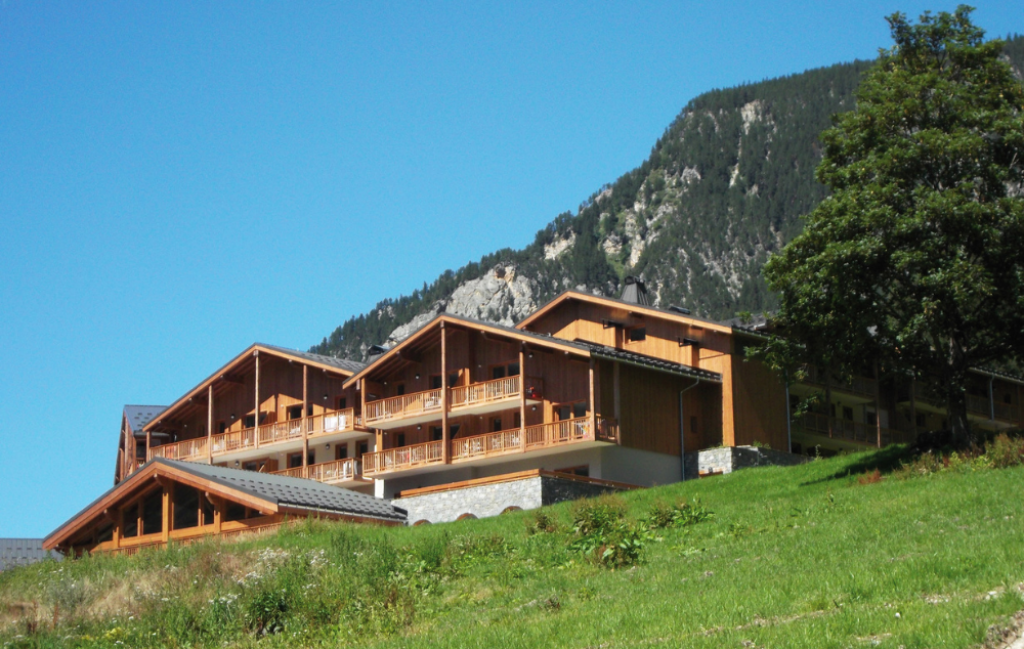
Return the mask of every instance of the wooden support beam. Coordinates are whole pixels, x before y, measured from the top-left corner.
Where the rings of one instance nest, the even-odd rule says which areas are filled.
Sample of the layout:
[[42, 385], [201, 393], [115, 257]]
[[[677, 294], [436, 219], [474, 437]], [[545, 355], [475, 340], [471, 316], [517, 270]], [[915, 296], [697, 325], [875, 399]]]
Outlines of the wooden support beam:
[[442, 452], [443, 462], [449, 465], [451, 461], [450, 452], [450, 436], [448, 422], [448, 412], [449, 408], [448, 399], [448, 395], [449, 389], [447, 385], [447, 352], [445, 323], [442, 319], [440, 323], [441, 359], [441, 379], [442, 387], [441, 391], [442, 421], [442, 441], [443, 447]]
[[308, 433], [308, 415], [307, 411], [308, 405], [308, 366], [303, 363], [303, 391], [302, 416], [301, 421], [303, 441], [303, 453], [302, 457], [303, 477], [306, 477], [306, 471], [309, 448]]
[[613, 410], [616, 421], [621, 429], [621, 403], [620, 380], [620, 363], [616, 360], [613, 365]]
[[591, 435], [595, 440], [597, 435], [596, 426], [596, 410], [595, 387], [595, 369], [596, 361], [592, 356], [589, 361], [589, 402], [590, 416], [589, 414]]
[[213, 384], [211, 383], [208, 388], [208, 406], [207, 429], [207, 446], [208, 464], [213, 464], [213, 457], [212, 453], [213, 449], [212, 439], [214, 422], [213, 413], [214, 401], [213, 388]]
[[[168, 543], [171, 524], [171, 502], [169, 486], [165, 485], [162, 490], [162, 540], [164, 543]], [[140, 532], [142, 531], [140, 526]]]
[[151, 431], [146, 430], [146, 458], [147, 462], [152, 459]]
[[260, 400], [259, 396], [260, 378], [260, 363], [259, 350], [254, 350], [255, 362], [255, 398], [254, 421], [254, 433], [255, 448], [259, 448], [260, 444], [259, 439], [259, 434]]
[[526, 382], [526, 373], [525, 362], [526, 358], [525, 349], [525, 344], [521, 344], [519, 351], [519, 369], [520, 391], [520, 440], [521, 452], [526, 452], [526, 440], [525, 436], [526, 424], [526, 390], [529, 387]]

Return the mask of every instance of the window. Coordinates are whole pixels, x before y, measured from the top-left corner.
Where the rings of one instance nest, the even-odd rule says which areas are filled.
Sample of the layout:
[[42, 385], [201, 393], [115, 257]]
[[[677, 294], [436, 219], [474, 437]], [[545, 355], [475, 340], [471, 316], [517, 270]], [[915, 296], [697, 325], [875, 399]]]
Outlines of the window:
[[256, 419], [255, 415], [246, 415], [244, 419], [244, 428], [251, 428], [255, 427]]
[[515, 376], [519, 375], [520, 371], [520, 367], [518, 362], [513, 362], [508, 365], [507, 375], [511, 377], [511, 376]]
[[288, 468], [297, 468], [302, 466], [302, 453], [300, 452], [298, 453], [293, 453], [289, 454], [288, 459]]
[[522, 422], [521, 413], [518, 411], [516, 411], [513, 416], [513, 427], [518, 428], [522, 427]]
[[455, 372], [448, 375], [448, 387], [456, 387], [459, 383], [459, 372]]
[[162, 491], [158, 489], [146, 497], [142, 503], [143, 534], [154, 534], [162, 532], [163, 518], [163, 498]]
[[853, 408], [844, 406], [843, 409], [843, 419], [847, 421], [853, 421]]
[[492, 379], [498, 379], [505, 378], [506, 374], [506, 366], [496, 366], [492, 367], [491, 376]]
[[456, 438], [461, 427], [461, 424], [454, 424], [450, 426], [450, 439]]
[[337, 397], [337, 410], [343, 410], [347, 408], [347, 401], [346, 397]]
[[224, 421], [220, 421], [217, 423], [217, 427], [218, 433], [222, 433], [226, 432], [227, 428], [227, 423]]
[[238, 503], [230, 501], [227, 501], [224, 516], [224, 521], [238, 521], [246, 519], [246, 507]]
[[491, 425], [492, 432], [500, 432], [502, 429], [502, 417], [496, 417], [492, 419], [492, 427]]
[[359, 441], [357, 447], [358, 454], [357, 457], [358, 457], [369, 452], [369, 441]]
[[568, 405], [558, 406], [555, 411], [558, 421], [564, 421], [572, 418], [572, 407]]
[[644, 341], [646, 338], [646, 327], [637, 327], [628, 330], [628, 340], [631, 342], [635, 342]]
[[288, 412], [288, 420], [301, 419], [302, 417], [302, 407], [303, 406], [299, 405], [289, 407]]
[[405, 446], [405, 433], [398, 433], [396, 436], [396, 446], [401, 447]]
[[348, 459], [348, 443], [341, 443], [336, 445], [336, 449], [335, 453], [337, 461], [338, 460]]
[[174, 488], [173, 529], [184, 529], [198, 526], [199, 502], [199, 494], [196, 489], [183, 485], [179, 484]]
[[587, 402], [578, 402], [573, 404], [572, 409], [573, 414], [573, 418], [579, 418], [587, 416]]
[[519, 362], [510, 362], [510, 363], [494, 366], [491, 367], [491, 379], [499, 379], [518, 375], [520, 371]]
[[258, 471], [259, 467], [259, 463], [256, 461], [249, 461], [244, 463], [242, 468], [247, 471]]
[[405, 387], [404, 383], [399, 383], [395, 385], [395, 396], [401, 396], [405, 394]]
[[134, 537], [138, 535], [138, 503], [137, 503], [123, 510], [123, 518], [124, 528], [122, 532], [122, 537]]
[[441, 441], [443, 438], [443, 428], [440, 426], [430, 426], [430, 436], [432, 441]]
[[431, 389], [435, 390], [442, 388], [442, 382], [441, 375], [432, 375], [430, 378], [430, 383]]
[[204, 495], [201, 496], [202, 504], [202, 525], [205, 526], [214, 524], [215, 511], [215, 507], [212, 501]]

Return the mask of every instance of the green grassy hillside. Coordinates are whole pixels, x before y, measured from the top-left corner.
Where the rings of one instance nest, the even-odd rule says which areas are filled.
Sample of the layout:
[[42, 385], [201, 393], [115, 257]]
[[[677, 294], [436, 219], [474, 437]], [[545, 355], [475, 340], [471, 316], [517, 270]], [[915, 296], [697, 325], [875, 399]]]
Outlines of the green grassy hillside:
[[[395, 647], [977, 647], [1024, 606], [1020, 590], [1024, 577], [1024, 466], [993, 470], [990, 459], [917, 464], [917, 469], [885, 473], [903, 451], [892, 449], [817, 461], [795, 468], [768, 468], [626, 494], [617, 499], [560, 505], [541, 512], [518, 512], [493, 519], [398, 529], [304, 522], [270, 537], [232, 544], [213, 542], [130, 557], [98, 557], [60, 563], [48, 562], [0, 574], [0, 643], [3, 647], [326, 646]], [[598, 531], [573, 530], [572, 520]]]

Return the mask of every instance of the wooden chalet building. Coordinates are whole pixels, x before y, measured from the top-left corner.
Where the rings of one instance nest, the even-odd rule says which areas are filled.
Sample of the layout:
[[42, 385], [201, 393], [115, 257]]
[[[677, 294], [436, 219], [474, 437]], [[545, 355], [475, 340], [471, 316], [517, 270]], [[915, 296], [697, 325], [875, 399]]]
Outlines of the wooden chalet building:
[[[698, 319], [682, 308], [650, 307], [642, 283], [629, 280], [620, 300], [571, 291], [563, 293], [512, 328], [442, 313], [398, 344], [363, 363], [260, 344], [251, 346], [168, 406], [126, 406], [123, 413], [113, 491], [52, 535], [46, 543], [67, 550], [122, 550], [159, 541], [278, 524], [282, 516], [316, 508], [282, 508], [237, 498], [184, 474], [213, 470], [212, 476], [265, 474], [263, 480], [314, 481], [382, 503], [408, 509], [409, 522], [453, 520], [459, 515], [492, 515], [507, 507], [527, 507], [611, 489], [662, 484], [732, 469], [739, 454], [754, 454], [777, 464], [797, 460], [793, 454], [813, 455], [914, 440], [918, 432], [945, 428], [944, 410], [925, 385], [867, 372], [847, 383], [811, 370], [805, 382], [789, 385], [758, 361], [746, 359], [745, 348], [764, 339], [763, 326]], [[989, 431], [1024, 426], [1024, 380], [977, 370], [971, 376], [968, 403], [972, 424]], [[174, 479], [202, 490], [201, 497], [188, 497], [184, 531], [177, 532]], [[810, 413], [794, 414], [803, 397], [826, 395]], [[359, 520], [359, 515], [334, 512], [329, 515]]]

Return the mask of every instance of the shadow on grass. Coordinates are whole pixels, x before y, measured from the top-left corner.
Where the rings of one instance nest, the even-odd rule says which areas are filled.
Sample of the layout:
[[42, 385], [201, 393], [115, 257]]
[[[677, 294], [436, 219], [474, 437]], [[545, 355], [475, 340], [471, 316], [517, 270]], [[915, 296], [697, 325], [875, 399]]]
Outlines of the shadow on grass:
[[922, 452], [907, 445], [891, 445], [884, 448], [862, 456], [848, 464], [841, 470], [819, 479], [802, 483], [801, 486], [809, 486], [871, 472], [877, 470], [882, 474], [890, 474], [905, 464], [909, 464]]

